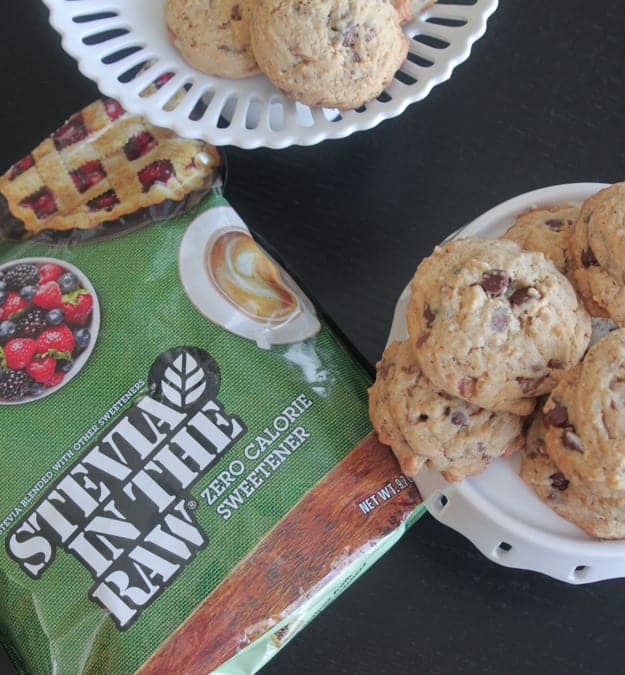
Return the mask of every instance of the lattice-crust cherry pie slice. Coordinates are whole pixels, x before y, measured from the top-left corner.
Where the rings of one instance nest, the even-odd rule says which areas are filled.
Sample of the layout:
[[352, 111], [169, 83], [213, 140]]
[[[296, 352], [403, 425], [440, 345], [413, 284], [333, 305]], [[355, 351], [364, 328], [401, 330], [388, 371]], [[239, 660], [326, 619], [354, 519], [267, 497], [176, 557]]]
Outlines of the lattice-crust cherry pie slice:
[[174, 132], [151, 125], [142, 116], [127, 114], [115, 100], [106, 98], [95, 102], [73, 116], [30, 154], [10, 168], [0, 179], [0, 235], [15, 238], [32, 238], [46, 231], [91, 230], [103, 224], [133, 217], [147, 209], [166, 202], [181, 202], [189, 195], [210, 187], [220, 163], [218, 151], [204, 142], [180, 138]]

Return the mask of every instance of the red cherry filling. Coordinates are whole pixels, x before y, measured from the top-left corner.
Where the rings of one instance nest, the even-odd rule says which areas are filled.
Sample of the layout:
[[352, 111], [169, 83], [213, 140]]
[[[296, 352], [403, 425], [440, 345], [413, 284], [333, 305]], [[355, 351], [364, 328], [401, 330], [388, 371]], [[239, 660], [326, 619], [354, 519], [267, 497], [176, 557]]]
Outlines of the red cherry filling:
[[35, 165], [35, 160], [32, 154], [30, 154], [18, 162], [12, 167], [10, 171], [9, 180], [13, 180], [33, 166]]
[[83, 193], [98, 183], [106, 177], [106, 173], [103, 166], [99, 160], [94, 160], [86, 163], [74, 171], [70, 172], [71, 177], [79, 193]]
[[56, 149], [59, 151], [82, 140], [88, 136], [88, 131], [85, 125], [82, 113], [77, 113], [70, 118], [66, 124], [61, 127], [54, 133], [52, 137], [54, 141]]
[[90, 212], [100, 211], [111, 211], [114, 207], [120, 203], [115, 190], [111, 189], [86, 203]]
[[123, 115], [125, 111], [122, 107], [119, 102], [114, 99], [105, 96], [102, 100], [104, 108], [109, 120], [114, 121]]
[[128, 160], [131, 161], [135, 160], [143, 156], [156, 147], [158, 143], [154, 137], [148, 131], [142, 131], [129, 139], [124, 147], [124, 151]]
[[175, 74], [171, 72], [167, 72], [159, 76], [154, 82], [154, 86], [158, 89], [162, 88]]
[[143, 186], [143, 192], [145, 193], [149, 191], [155, 183], [161, 183], [166, 184], [175, 174], [173, 166], [170, 160], [162, 159], [154, 162], [143, 168], [138, 174], [139, 179]]
[[48, 188], [44, 187], [39, 190], [20, 202], [20, 206], [31, 208], [34, 212], [38, 219], [43, 220], [55, 213], [58, 209], [52, 192]]

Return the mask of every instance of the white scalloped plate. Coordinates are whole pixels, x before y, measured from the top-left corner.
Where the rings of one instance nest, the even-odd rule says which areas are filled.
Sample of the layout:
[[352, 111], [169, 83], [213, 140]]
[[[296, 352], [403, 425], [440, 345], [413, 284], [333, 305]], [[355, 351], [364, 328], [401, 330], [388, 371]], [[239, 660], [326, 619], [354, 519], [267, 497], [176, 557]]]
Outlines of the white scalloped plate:
[[[438, 472], [425, 468], [416, 477], [416, 482], [429, 511], [436, 519], [467, 537], [486, 557], [499, 564], [510, 567], [533, 570], [572, 584], [580, 584], [625, 576], [625, 541], [600, 541], [592, 538], [548, 508], [519, 477], [520, 459], [518, 455], [507, 459], [498, 459], [481, 475], [453, 484], [447, 483]], [[472, 236], [498, 238], [511, 226], [518, 215], [531, 208], [567, 203], [579, 203], [607, 185], [594, 183], [580, 183], [549, 187], [524, 194], [507, 201], [490, 210], [449, 238]], [[405, 315], [410, 295], [408, 286], [398, 301], [388, 342], [407, 338]]]
[[[409, 58], [386, 91], [361, 109], [341, 112], [307, 107], [289, 100], [262, 75], [237, 81], [202, 74], [186, 63], [168, 41], [163, 16], [164, 0], [44, 0], [50, 10], [50, 23], [62, 36], [64, 49], [77, 60], [81, 72], [96, 82], [103, 93], [119, 100], [128, 111], [146, 116], [153, 124], [173, 129], [182, 136], [203, 139], [216, 145], [234, 145], [244, 148], [268, 147], [281, 148], [293, 145], [312, 145], [330, 138], [342, 138], [355, 132], [372, 128], [384, 120], [401, 114], [408, 105], [426, 97], [434, 86], [450, 78], [454, 68], [468, 58], [474, 42], [484, 34], [488, 18], [498, 7], [498, 0], [442, 0], [404, 28], [410, 39]], [[145, 96], [146, 88], [167, 72], [175, 74], [161, 89]]]

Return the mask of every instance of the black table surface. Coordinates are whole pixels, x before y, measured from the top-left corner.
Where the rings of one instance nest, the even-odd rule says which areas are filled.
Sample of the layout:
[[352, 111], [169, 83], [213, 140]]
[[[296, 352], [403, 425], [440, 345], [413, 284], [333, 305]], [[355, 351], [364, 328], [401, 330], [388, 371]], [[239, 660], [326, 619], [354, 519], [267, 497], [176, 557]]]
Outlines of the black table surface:
[[[477, 43], [469, 60], [425, 99], [374, 130], [312, 147], [278, 151], [227, 149], [230, 167], [227, 196], [246, 221], [273, 244], [356, 347], [373, 364], [383, 349], [395, 301], [421, 259], [445, 236], [490, 207], [518, 193], [553, 184], [590, 181], [613, 182], [625, 178], [625, 10], [622, 0], [502, 0], [484, 38]], [[622, 647], [625, 630], [625, 582], [609, 581], [576, 588], [537, 574], [500, 567], [486, 560], [467, 540], [426, 516], [381, 560], [308, 627], [265, 668], [265, 673], [524, 673], [623, 673]], [[11, 165], [76, 110], [97, 97], [96, 86], [81, 75], [47, 22], [47, 11], [38, 0], [3, 0], [0, 28], [3, 61], [0, 112], [0, 168]], [[0, 653], [0, 672], [6, 672], [9, 661]]]

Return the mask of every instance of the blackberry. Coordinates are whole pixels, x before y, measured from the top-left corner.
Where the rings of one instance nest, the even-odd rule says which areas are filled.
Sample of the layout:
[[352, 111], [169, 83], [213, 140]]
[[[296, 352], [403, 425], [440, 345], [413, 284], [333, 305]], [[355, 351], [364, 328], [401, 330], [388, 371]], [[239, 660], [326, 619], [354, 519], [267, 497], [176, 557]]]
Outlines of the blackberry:
[[15, 291], [18, 291], [25, 286], [37, 285], [39, 280], [39, 272], [37, 267], [32, 264], [20, 264], [9, 269], [4, 272], [4, 277], [7, 289]]
[[36, 338], [48, 325], [46, 318], [46, 312], [39, 308], [33, 308], [20, 317], [16, 322], [17, 332], [17, 336], [25, 338]]
[[25, 371], [19, 370], [9, 370], [0, 381], [0, 398], [10, 401], [15, 401], [24, 398], [30, 391], [34, 381], [27, 375]]

